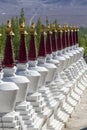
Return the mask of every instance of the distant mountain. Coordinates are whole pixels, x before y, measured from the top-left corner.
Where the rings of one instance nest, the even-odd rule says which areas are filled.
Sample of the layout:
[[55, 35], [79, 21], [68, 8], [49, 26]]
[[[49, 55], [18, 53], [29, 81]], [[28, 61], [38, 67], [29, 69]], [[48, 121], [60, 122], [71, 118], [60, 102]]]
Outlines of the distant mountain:
[[31, 3], [35, 4], [41, 2], [43, 4], [48, 4], [46, 5], [52, 4], [56, 4], [60, 6], [60, 5], [63, 6], [87, 6], [87, 0], [0, 0], [0, 4], [1, 2], [6, 4], [6, 3], [18, 5], [20, 6], [21, 5], [26, 5], [27, 2], [27, 4]]
[[19, 16], [21, 8], [24, 8], [25, 12], [26, 18], [27, 23], [29, 24], [33, 21], [36, 22], [39, 16], [40, 17], [41, 17], [42, 22], [44, 23], [46, 19], [46, 16], [48, 16], [49, 20], [49, 22], [53, 22], [54, 19], [57, 19], [59, 23], [61, 23], [78, 24], [82, 26], [86, 26], [87, 24], [87, 0], [0, 0], [0, 23], [5, 22], [13, 16]]
[[0, 2], [5, 3], [13, 4], [17, 4], [18, 2], [18, 0], [13, 0], [15, 1], [11, 0], [0, 0]]
[[62, 4], [60, 5], [65, 5], [69, 4], [74, 0], [41, 0], [46, 4], [60, 4], [58, 5]]
[[40, 0], [42, 1], [46, 4], [58, 4], [62, 6], [87, 6], [87, 0]]

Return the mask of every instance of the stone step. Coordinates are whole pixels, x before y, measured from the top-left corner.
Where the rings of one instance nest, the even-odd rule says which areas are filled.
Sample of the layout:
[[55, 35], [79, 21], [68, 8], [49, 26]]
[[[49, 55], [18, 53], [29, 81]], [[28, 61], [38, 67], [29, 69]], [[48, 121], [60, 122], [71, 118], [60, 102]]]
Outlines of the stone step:
[[83, 84], [78, 83], [78, 88], [79, 88], [84, 91], [85, 90], [85, 86], [81, 85]]
[[61, 92], [66, 95], [70, 92], [70, 88], [66, 87], [66, 89], [64, 86], [63, 88], [58, 91]]
[[76, 106], [78, 102], [77, 101], [70, 97], [69, 98], [68, 96], [67, 101], [71, 106], [75, 107]]
[[14, 111], [6, 114], [2, 117], [0, 117], [0, 123], [1, 121], [6, 122], [13, 122], [14, 120], [18, 120], [18, 117], [19, 113], [17, 113]]
[[64, 111], [60, 109], [57, 114], [57, 117], [61, 122], [66, 123], [67, 122], [69, 118], [69, 114], [68, 114]]
[[16, 108], [17, 112], [19, 110], [28, 110], [29, 108], [30, 103], [28, 102], [23, 102], [21, 103], [17, 105], [16, 104]]
[[71, 97], [77, 101], [80, 101], [81, 96], [80, 96], [73, 91], [72, 91], [70, 95]]
[[41, 130], [42, 127], [44, 123], [44, 120], [41, 118], [37, 118], [37, 120], [31, 123], [27, 122], [27, 129], [32, 130]]
[[34, 110], [37, 112], [41, 112], [43, 109], [40, 107], [38, 107], [34, 106]]
[[86, 80], [81, 80], [81, 82], [80, 82], [83, 86], [87, 86], [87, 84]]
[[57, 130], [61, 130], [64, 126], [64, 124], [63, 123], [58, 121], [54, 119], [48, 126], [47, 128], [51, 130], [54, 130], [52, 129]]
[[51, 109], [45, 108], [43, 112], [41, 113], [44, 115], [48, 118], [53, 112]]
[[[56, 100], [54, 100], [53, 98], [51, 99], [48, 98], [48, 97], [45, 97], [45, 100], [47, 104], [47, 106], [51, 107], [52, 108], [54, 109], [55, 107], [58, 106], [58, 104]], [[53, 100], [52, 99], [53, 99]]]
[[0, 128], [3, 128], [1, 127], [6, 128], [14, 128], [19, 125], [19, 121], [15, 121], [13, 122], [0, 122]]
[[73, 112], [74, 108], [75, 107], [70, 106], [70, 105], [66, 103], [64, 104], [63, 104], [62, 108], [66, 113], [71, 114]]
[[78, 95], [82, 95], [83, 94], [83, 90], [82, 92], [79, 88], [75, 87], [77, 88], [74, 88], [74, 90]]
[[27, 100], [30, 101], [37, 101], [41, 99], [41, 94], [37, 92], [31, 95], [27, 96]]
[[31, 105], [34, 107], [37, 107], [43, 103], [36, 101], [38, 102], [34, 101], [31, 101]]
[[65, 101], [66, 97], [64, 94], [60, 94], [56, 96], [58, 97], [57, 98], [60, 102], [61, 104], [61, 102]]
[[20, 130], [22, 128], [19, 126], [14, 127], [16, 128], [0, 128], [0, 130], [4, 130], [2, 129], [7, 130]]

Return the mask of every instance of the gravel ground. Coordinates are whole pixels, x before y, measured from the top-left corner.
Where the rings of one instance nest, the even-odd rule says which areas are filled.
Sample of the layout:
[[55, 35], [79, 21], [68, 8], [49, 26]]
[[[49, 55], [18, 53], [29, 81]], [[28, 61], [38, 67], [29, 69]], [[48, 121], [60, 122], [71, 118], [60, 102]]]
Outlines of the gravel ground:
[[87, 130], [87, 89], [86, 89], [83, 95], [79, 105], [77, 106], [74, 112], [69, 120], [66, 124], [66, 128], [62, 129], [65, 130]]

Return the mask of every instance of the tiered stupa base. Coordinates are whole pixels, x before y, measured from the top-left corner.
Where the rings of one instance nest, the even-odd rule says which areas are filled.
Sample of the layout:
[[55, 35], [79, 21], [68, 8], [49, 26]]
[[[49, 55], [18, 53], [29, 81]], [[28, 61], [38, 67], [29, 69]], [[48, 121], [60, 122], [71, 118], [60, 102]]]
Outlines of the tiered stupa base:
[[[63, 85], [60, 87], [56, 85], [55, 87], [56, 82], [55, 84], [51, 83], [39, 89], [39, 91], [34, 93], [27, 96], [27, 101], [19, 103], [16, 106], [16, 112], [12, 112], [4, 115], [5, 114], [1, 114], [1, 116], [0, 121], [1, 121], [0, 125], [0, 129], [4, 128], [4, 130], [21, 130], [19, 129], [28, 130], [62, 130], [62, 129], [68, 120], [69, 118], [75, 110], [76, 106], [78, 105], [83, 94], [87, 86], [86, 85], [87, 81], [86, 80], [87, 74], [86, 70], [87, 72], [86, 64], [83, 59], [82, 59], [73, 64], [61, 73], [61, 76], [64, 82], [65, 82], [65, 86]], [[53, 88], [54, 86], [54, 90]]]
[[16, 107], [16, 111], [18, 111], [20, 115], [21, 116], [24, 123], [26, 127], [26, 130], [28, 129], [32, 130], [36, 130], [37, 128], [37, 130], [41, 129], [44, 123], [44, 120], [37, 115], [34, 110], [31, 104], [30, 103], [25, 101], [26, 102], [23, 102], [17, 105]]
[[23, 130], [27, 128], [24, 126], [24, 121], [23, 123], [22, 119], [17, 112], [14, 111], [6, 114], [2, 113], [4, 114], [0, 114], [0, 130]]

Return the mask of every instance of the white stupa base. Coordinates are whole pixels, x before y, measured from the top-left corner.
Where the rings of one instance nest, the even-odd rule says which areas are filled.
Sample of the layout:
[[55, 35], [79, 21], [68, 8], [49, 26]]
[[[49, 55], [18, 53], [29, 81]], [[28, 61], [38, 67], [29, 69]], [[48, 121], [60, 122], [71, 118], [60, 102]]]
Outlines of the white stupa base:
[[63, 92], [62, 89], [57, 88], [59, 87], [54, 88], [50, 88], [50, 85], [49, 88], [52, 94], [54, 99], [58, 102], [60, 98], [61, 100], [64, 96], [65, 97]]
[[42, 127], [44, 123], [44, 119], [40, 118], [35, 112], [35, 111], [30, 103], [25, 101], [26, 102], [19, 103], [16, 107], [16, 111], [19, 112], [20, 116], [21, 116], [24, 123], [27, 128], [26, 130], [28, 129], [31, 130], [31, 129], [34, 130], [40, 130]]
[[1, 113], [0, 116], [0, 130], [20, 130], [18, 129], [26, 130], [26, 127], [23, 122], [21, 118], [22, 117], [20, 117], [18, 112], [12, 111], [14, 112], [12, 112], [5, 114]]
[[69, 95], [67, 98], [67, 103], [71, 105], [73, 107], [75, 107], [77, 105], [78, 101], [77, 101], [71, 97]]
[[39, 115], [41, 117], [45, 119], [45, 120], [49, 118], [49, 117], [52, 113], [52, 110], [48, 107], [46, 102], [42, 96], [42, 94], [38, 92], [35, 93], [29, 96], [27, 96], [27, 101], [31, 102], [31, 103], [33, 106], [35, 110]]
[[72, 80], [69, 80], [68, 76], [70, 76], [70, 73], [67, 72], [69, 72], [68, 68], [67, 70], [61, 72], [61, 76], [65, 83], [64, 86], [70, 86], [71, 85], [70, 81]]
[[[60, 122], [56, 119], [54, 117], [55, 114], [54, 114], [57, 110], [58, 109], [58, 105], [56, 101], [52, 99], [54, 98], [52, 97], [51, 96], [51, 92], [50, 94], [49, 88], [41, 88], [39, 91], [40, 93], [36, 93], [38, 94], [35, 93], [31, 95], [28, 99], [31, 103], [33, 102], [32, 106], [33, 104], [34, 106], [34, 110], [36, 106], [37, 110], [37, 113], [40, 114], [38, 115], [44, 118], [47, 124], [47, 128], [50, 129], [54, 130], [53, 129], [55, 130], [60, 129], [61, 130], [62, 127], [63, 129], [64, 124]], [[42, 93], [43, 98], [44, 96], [45, 101], [47, 104], [47, 106], [51, 109], [46, 109], [45, 107], [44, 111], [40, 112], [42, 111], [40, 110], [39, 109], [42, 104], [41, 104], [38, 106], [37, 102], [41, 103], [40, 102], [41, 100], [40, 95], [42, 94], [39, 94]], [[37, 94], [38, 96], [36, 96]], [[37, 97], [39, 96], [39, 98]], [[36, 101], [37, 99], [38, 101]], [[49, 110], [51, 111], [48, 111]]]
[[63, 110], [60, 108], [58, 111], [57, 115], [56, 116], [57, 119], [61, 122], [66, 123], [67, 122], [69, 118], [69, 114], [68, 114]]
[[82, 95], [83, 93], [83, 91], [78, 88], [78, 86], [77, 86], [75, 87], [74, 88], [74, 92], [78, 95]]
[[87, 82], [87, 73], [84, 69], [85, 72], [83, 74], [82, 79], [86, 84]]
[[70, 93], [70, 95], [74, 100], [79, 101], [81, 97], [81, 96], [76, 93], [73, 91]]
[[82, 78], [79, 82], [81, 84], [85, 87], [87, 87], [87, 80], [86, 82], [87, 79]]
[[86, 87], [84, 86], [80, 83], [78, 83], [78, 88], [82, 90], [83, 91], [84, 91]]
[[38, 91], [42, 93], [42, 95], [44, 98], [47, 104], [51, 109], [56, 110], [54, 109], [58, 108], [59, 104], [54, 98], [49, 88], [50, 87], [46, 87], [42, 88]]
[[52, 115], [49, 120], [49, 123], [47, 127], [49, 130], [59, 130], [63, 129], [64, 125], [63, 123], [55, 119], [54, 120], [54, 115]]

